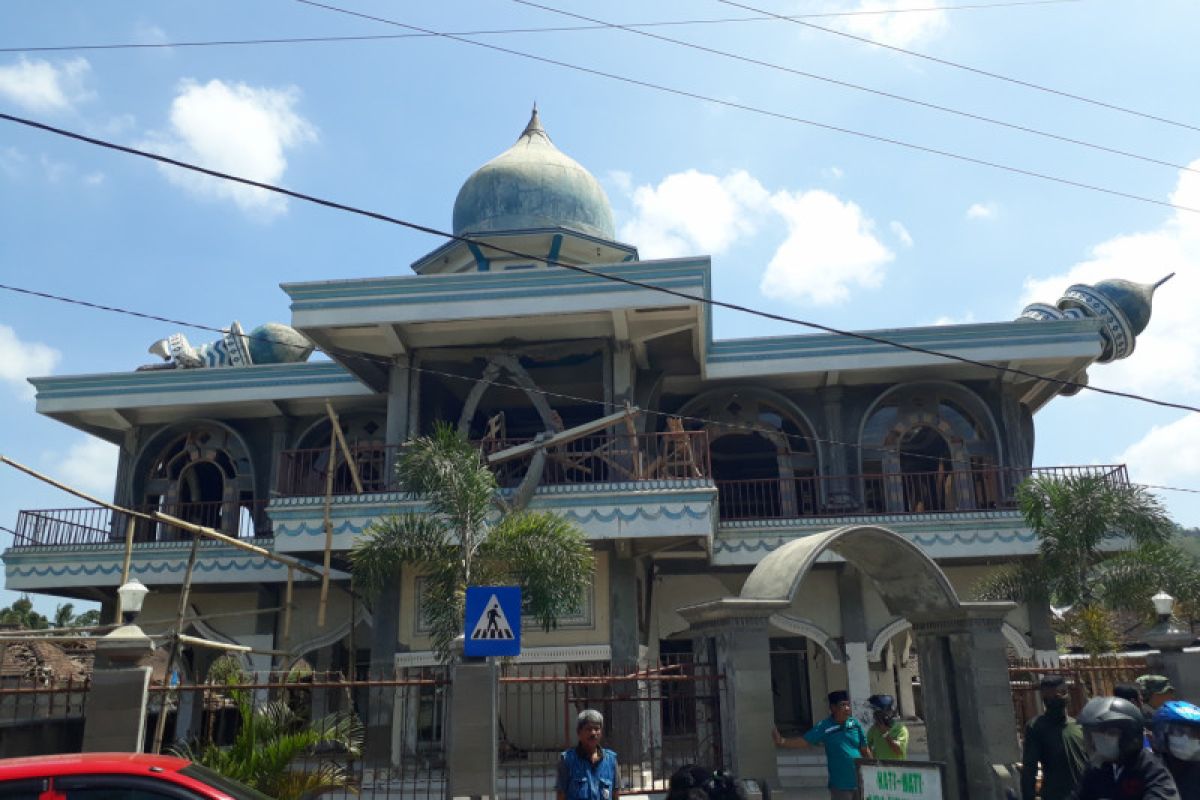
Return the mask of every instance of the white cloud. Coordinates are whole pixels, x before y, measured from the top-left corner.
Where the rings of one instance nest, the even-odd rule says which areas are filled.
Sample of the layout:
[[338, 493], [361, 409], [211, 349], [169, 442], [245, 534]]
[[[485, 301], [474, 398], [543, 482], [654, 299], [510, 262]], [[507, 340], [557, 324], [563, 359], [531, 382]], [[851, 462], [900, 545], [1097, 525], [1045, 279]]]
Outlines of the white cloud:
[[28, 161], [28, 157], [16, 147], [6, 146], [0, 149], [0, 172], [2, 172], [11, 178], [15, 178], [22, 174]]
[[620, 170], [611, 170], [608, 174], [608, 182], [618, 189], [622, 193], [627, 194], [631, 192], [633, 187], [631, 172]]
[[[742, 169], [722, 177], [693, 169], [669, 175], [656, 185], [643, 185], [624, 190], [634, 207], [636, 216], [621, 226], [620, 239], [636, 245], [644, 258], [676, 257], [701, 253], [719, 256], [739, 241], [759, 234], [784, 236], [761, 279], [760, 290], [769, 297], [820, 304], [845, 302], [852, 286], [875, 288], [883, 281], [884, 267], [895, 255], [875, 236], [875, 223], [855, 204], [824, 190], [770, 192], [759, 180]], [[901, 243], [910, 247], [913, 238], [899, 221], [890, 223], [889, 228]], [[610, 174], [613, 184], [632, 186], [632, 179], [619, 172]]]
[[974, 203], [966, 210], [966, 219], [992, 219], [998, 214], [998, 208], [995, 203], [989, 202], [987, 203]]
[[825, 305], [841, 303], [848, 299], [850, 287], [875, 288], [882, 284], [885, 266], [895, 255], [875, 237], [873, 221], [852, 201], [842, 201], [833, 194], [818, 189], [794, 193], [782, 191], [772, 196], [771, 204], [784, 218], [788, 226], [788, 236], [769, 263], [759, 288], [768, 297]]
[[41, 112], [70, 110], [77, 103], [92, 96], [84, 89], [84, 79], [91, 69], [87, 59], [76, 58], [56, 64], [43, 60], [29, 60], [22, 56], [16, 63], [0, 67], [0, 95], [29, 110]]
[[822, 176], [830, 180], [839, 180], [844, 177], [844, 172], [840, 167], [834, 166], [830, 166], [821, 171]]
[[84, 184], [90, 186], [98, 186], [104, 183], [106, 177], [103, 172], [95, 172], [85, 175], [82, 180]]
[[1167, 425], [1153, 427], [1142, 439], [1129, 447], [1117, 457], [1116, 463], [1128, 464], [1132, 479], [1138, 482], [1162, 485], [1188, 485], [1200, 480], [1200, 415], [1191, 413]]
[[61, 354], [55, 349], [42, 343], [23, 341], [19, 338], [13, 328], [0, 323], [0, 380], [8, 384], [10, 389], [23, 399], [33, 399], [36, 390], [26, 381], [28, 377], [44, 376], [50, 374], [61, 359]]
[[856, 15], [839, 18], [839, 24], [847, 32], [896, 47], [906, 47], [922, 41], [927, 41], [941, 34], [948, 26], [948, 17], [943, 10], [921, 11], [910, 11], [906, 13], [870, 13], [897, 10], [938, 8], [941, 4], [935, 0], [862, 0], [849, 9], [838, 6], [838, 11], [860, 12]]
[[[1118, 236], [1094, 246], [1089, 259], [1076, 264], [1063, 274], [1026, 280], [1022, 304], [1036, 301], [1054, 303], [1072, 283], [1093, 283], [1114, 277], [1150, 284], [1175, 271], [1175, 277], [1155, 294], [1152, 317], [1146, 330], [1137, 339], [1135, 354], [1124, 360], [1092, 368], [1091, 381], [1105, 387], [1184, 400], [1200, 391], [1200, 331], [1194, 302], [1200, 295], [1200, 215], [1178, 210], [1160, 226], [1148, 231]], [[1200, 174], [1183, 171], [1170, 199], [1175, 205], [1200, 208]], [[1200, 159], [1188, 166], [1200, 170]]]
[[55, 161], [43, 153], [39, 160], [41, 166], [48, 181], [52, 183], [57, 183], [71, 171], [71, 166], [64, 162]]
[[914, 243], [912, 236], [904, 225], [898, 221], [893, 221], [889, 223], [889, 227], [892, 232], [904, 247], [911, 247]]
[[971, 324], [977, 322], [973, 313], [968, 311], [961, 316], [945, 315], [939, 317], [931, 323], [934, 326], [941, 326], [965, 324]]
[[55, 476], [67, 484], [94, 495], [110, 495], [114, 486], [119, 452], [116, 446], [101, 439], [89, 436], [72, 444], [64, 455], [51, 454], [47, 457]]
[[[242, 83], [229, 84], [212, 79], [205, 85], [185, 80], [170, 107], [170, 130], [151, 134], [144, 145], [166, 155], [263, 183], [279, 183], [287, 167], [286, 152], [317, 138], [315, 127], [295, 111], [300, 91], [294, 87], [279, 89], [252, 87]], [[243, 210], [269, 217], [283, 212], [287, 206], [282, 195], [162, 165], [161, 170], [170, 181], [201, 196], [231, 199]]]
[[632, 200], [638, 216], [621, 227], [620, 238], [637, 245], [643, 258], [662, 258], [703, 253], [716, 255], [724, 252], [740, 238], [755, 233], [768, 206], [770, 195], [760, 182], [744, 171], [735, 171], [724, 178], [693, 170], [669, 175], [656, 186], [642, 185], [633, 190]]

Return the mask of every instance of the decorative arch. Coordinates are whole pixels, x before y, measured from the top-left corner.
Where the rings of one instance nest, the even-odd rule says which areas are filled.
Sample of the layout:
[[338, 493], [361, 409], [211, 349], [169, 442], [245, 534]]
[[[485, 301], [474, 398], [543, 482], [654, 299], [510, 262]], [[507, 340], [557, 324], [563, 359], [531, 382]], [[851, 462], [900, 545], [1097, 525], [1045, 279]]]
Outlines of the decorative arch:
[[1034, 649], [1021, 632], [1010, 623], [1004, 622], [1001, 627], [1001, 632], [1010, 645], [1012, 646], [1018, 658], [1025, 660], [1033, 660], [1035, 653]]
[[[243, 510], [255, 515], [255, 471], [250, 449], [241, 435], [229, 426], [215, 420], [194, 420], [167, 427], [148, 439], [134, 461], [132, 494], [144, 506], [161, 510], [186, 520], [237, 535], [242, 524]], [[184, 534], [172, 528], [144, 523], [134, 536], [141, 540], [180, 538]]]
[[[389, 461], [385, 438], [386, 428], [386, 413], [381, 411], [357, 411], [339, 415], [340, 428], [352, 453], [365, 491], [371, 492], [386, 491], [390, 484]], [[308, 426], [296, 439], [296, 449], [306, 451], [295, 456], [286, 478], [292, 492], [316, 495], [324, 493], [327, 473], [331, 457], [330, 450], [331, 423], [328, 417], [322, 417]], [[334, 479], [335, 492], [352, 485], [349, 467], [339, 453]]]
[[805, 637], [813, 641], [823, 649], [832, 663], [844, 663], [846, 659], [844, 651], [836, 639], [823, 629], [808, 619], [797, 617], [782, 612], [771, 615], [769, 619], [770, 624], [789, 633]]
[[955, 382], [932, 381], [899, 385], [884, 391], [869, 407], [859, 427], [859, 455], [865, 505], [870, 511], [907, 512], [959, 510], [995, 507], [1004, 498], [1001, 435], [989, 408], [975, 392]]
[[710, 445], [710, 455], [722, 518], [791, 517], [815, 513], [826, 504], [820, 479], [823, 457], [811, 420], [790, 399], [776, 392], [756, 387], [731, 387], [707, 391], [690, 400], [677, 412], [689, 429], [706, 431]]
[[893, 620], [877, 633], [868, 648], [868, 658], [872, 663], [882, 660], [883, 652], [890, 641], [898, 634], [913, 627], [907, 619], [898, 618]]

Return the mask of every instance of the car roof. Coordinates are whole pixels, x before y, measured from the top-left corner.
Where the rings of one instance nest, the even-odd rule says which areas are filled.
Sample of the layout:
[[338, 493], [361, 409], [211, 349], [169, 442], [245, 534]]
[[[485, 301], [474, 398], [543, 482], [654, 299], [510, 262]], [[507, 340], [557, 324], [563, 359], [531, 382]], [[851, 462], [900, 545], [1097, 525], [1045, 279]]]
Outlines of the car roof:
[[172, 756], [131, 753], [75, 753], [5, 759], [0, 759], [0, 779], [8, 780], [29, 777], [91, 773], [110, 774], [141, 774], [149, 772], [176, 772], [190, 764], [188, 760]]

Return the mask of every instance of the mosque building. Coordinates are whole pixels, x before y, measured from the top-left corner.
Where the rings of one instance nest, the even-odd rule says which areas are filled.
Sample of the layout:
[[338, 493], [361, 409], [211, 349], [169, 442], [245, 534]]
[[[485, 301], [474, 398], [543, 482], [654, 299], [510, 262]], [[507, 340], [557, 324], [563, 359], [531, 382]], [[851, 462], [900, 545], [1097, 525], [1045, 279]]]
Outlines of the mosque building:
[[[1035, 414], [1057, 396], [1077, 392], [1092, 365], [1128, 357], [1149, 321], [1154, 288], [1119, 280], [1072, 286], [1056, 304], [1031, 304], [1017, 320], [871, 331], [870, 336], [918, 349], [827, 333], [714, 340], [709, 256], [642, 261], [635, 244], [617, 241], [610, 203], [595, 177], [554, 145], [535, 112], [514, 144], [465, 180], [453, 207], [453, 240], [412, 262], [412, 275], [282, 284], [292, 312], [289, 326], [273, 323], [198, 345], [175, 333], [150, 347], [163, 361], [129, 372], [36, 378], [37, 412], [120, 446], [112, 497], [121, 506], [161, 510], [318, 565], [325, 555], [326, 486], [331, 486], [333, 583], [348, 584], [346, 555], [357, 536], [380, 516], [421, 508], [421, 500], [399, 493], [389, 467], [404, 442], [446, 420], [492, 453], [535, 440], [549, 443], [496, 466], [501, 484], [516, 503], [560, 513], [583, 528], [595, 551], [595, 580], [575, 611], [548, 634], [529, 624], [522, 658], [525, 662], [643, 664], [690, 654], [694, 642], [678, 609], [736, 594], [754, 565], [786, 542], [845, 524], [883, 525], [915, 543], [938, 563], [963, 598], [990, 567], [1035, 553], [1035, 539], [1015, 508], [1014, 490], [1030, 474], [1099, 473], [1127, 481], [1124, 466], [1040, 467], [1033, 465]], [[869, 579], [828, 553], [805, 579], [792, 604], [770, 617], [770, 664], [778, 727], [789, 734], [823, 716], [827, 690], [894, 694], [904, 714], [915, 713], [913, 640], [907, 620], [890, 612]], [[333, 590], [326, 625], [317, 625], [319, 581], [297, 574], [288, 646], [318, 668], [418, 667], [435, 663], [421, 599], [423, 577], [408, 570], [370, 609]], [[21, 511], [4, 563], [7, 589], [101, 602], [110, 617], [123, 567], [125, 523], [100, 507]], [[240, 609], [280, 609], [288, 567], [217, 542], [201, 542], [189, 607], [200, 617]], [[143, 619], [173, 618], [192, 540], [175, 527], [137, 521], [130, 574], [150, 587]], [[192, 623], [197, 636], [270, 650], [283, 648], [282, 611]], [[1007, 615], [1003, 630], [1012, 652], [1026, 659], [1055, 646], [1047, 607], [1019, 607]], [[331, 418], [335, 411], [364, 487], [358, 494], [344, 463], [330, 473]], [[331, 358], [308, 360], [314, 346]]]

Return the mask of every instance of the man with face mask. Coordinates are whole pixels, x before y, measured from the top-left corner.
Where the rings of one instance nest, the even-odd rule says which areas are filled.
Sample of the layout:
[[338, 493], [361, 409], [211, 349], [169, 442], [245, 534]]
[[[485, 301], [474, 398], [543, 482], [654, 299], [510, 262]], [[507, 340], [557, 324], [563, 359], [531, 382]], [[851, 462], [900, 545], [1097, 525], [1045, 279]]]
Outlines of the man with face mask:
[[907, 758], [909, 732], [897, 714], [894, 696], [883, 694], [877, 694], [868, 698], [868, 702], [872, 709], [874, 722], [867, 732], [867, 742], [876, 758], [882, 760], [903, 760]]
[[1114, 697], [1097, 697], [1088, 702], [1079, 715], [1079, 724], [1083, 727], [1090, 763], [1081, 780], [1073, 800], [1179, 800], [1179, 794], [1171, 774], [1155, 754], [1143, 747], [1144, 718], [1139, 708], [1129, 701]]
[[[1045, 712], [1030, 722], [1025, 732], [1021, 778], [1022, 800], [1034, 800], [1039, 796], [1044, 800], [1066, 800], [1075, 788], [1086, 765], [1082, 728], [1066, 713], [1067, 687], [1062, 675], [1045, 676], [1040, 683], [1040, 695]], [[1036, 781], [1039, 765], [1043, 776], [1040, 795], [1037, 791]]]
[[1155, 747], [1173, 777], [1182, 800], [1200, 800], [1200, 707], [1187, 702], [1173, 700], [1165, 703], [1155, 713], [1153, 723]]

